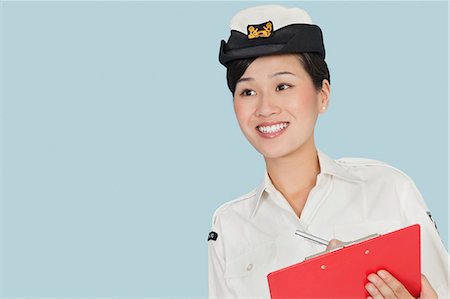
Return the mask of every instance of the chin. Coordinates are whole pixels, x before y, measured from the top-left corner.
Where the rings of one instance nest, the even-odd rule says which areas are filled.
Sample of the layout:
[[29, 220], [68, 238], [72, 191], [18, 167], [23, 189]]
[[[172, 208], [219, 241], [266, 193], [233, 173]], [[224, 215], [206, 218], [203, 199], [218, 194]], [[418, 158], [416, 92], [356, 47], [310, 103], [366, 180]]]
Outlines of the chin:
[[292, 151], [290, 151], [285, 148], [280, 149], [276, 149], [270, 148], [272, 149], [257, 149], [258, 152], [265, 158], [272, 159], [281, 158], [289, 155]]
[[294, 155], [303, 149], [308, 145], [308, 141], [300, 142], [295, 142], [295, 140], [291, 140], [289, 143], [283, 142], [285, 143], [273, 144], [257, 144], [253, 147], [265, 158], [269, 159], [273, 159], [282, 158]]

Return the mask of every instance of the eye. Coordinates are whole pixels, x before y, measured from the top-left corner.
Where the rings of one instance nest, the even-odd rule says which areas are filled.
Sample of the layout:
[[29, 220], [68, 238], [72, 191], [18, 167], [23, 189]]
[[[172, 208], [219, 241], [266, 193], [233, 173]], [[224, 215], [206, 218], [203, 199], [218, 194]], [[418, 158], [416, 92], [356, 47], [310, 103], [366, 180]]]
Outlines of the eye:
[[279, 84], [276, 88], [277, 91], [280, 91], [288, 89], [288, 88], [292, 86], [288, 84], [286, 84], [282, 83], [284, 84]]
[[246, 89], [244, 90], [239, 94], [242, 96], [251, 96], [256, 95], [256, 92], [253, 90]]

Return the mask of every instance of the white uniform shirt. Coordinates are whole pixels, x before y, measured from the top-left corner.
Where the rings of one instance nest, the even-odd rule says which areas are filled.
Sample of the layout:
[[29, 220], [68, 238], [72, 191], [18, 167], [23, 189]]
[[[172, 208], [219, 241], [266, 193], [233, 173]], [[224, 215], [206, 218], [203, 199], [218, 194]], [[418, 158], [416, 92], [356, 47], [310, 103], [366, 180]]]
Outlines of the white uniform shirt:
[[427, 213], [428, 209], [414, 183], [407, 175], [387, 164], [373, 160], [357, 158], [345, 158], [335, 161], [319, 151], [318, 156], [321, 171], [299, 218], [283, 196], [272, 184], [267, 174], [262, 184], [251, 192], [225, 204], [218, 208], [213, 217], [212, 231], [216, 233], [217, 240], [208, 240], [209, 268], [209, 298], [270, 298], [267, 276], [269, 272], [300, 262], [306, 257], [324, 250], [324, 246], [319, 245], [295, 235], [295, 230], [299, 229], [328, 240], [333, 238], [345, 241], [355, 240], [374, 233], [384, 234], [417, 223], [421, 225], [421, 248], [422, 270], [441, 298], [449, 298], [448, 266], [449, 256], [440, 238], [433, 222]]

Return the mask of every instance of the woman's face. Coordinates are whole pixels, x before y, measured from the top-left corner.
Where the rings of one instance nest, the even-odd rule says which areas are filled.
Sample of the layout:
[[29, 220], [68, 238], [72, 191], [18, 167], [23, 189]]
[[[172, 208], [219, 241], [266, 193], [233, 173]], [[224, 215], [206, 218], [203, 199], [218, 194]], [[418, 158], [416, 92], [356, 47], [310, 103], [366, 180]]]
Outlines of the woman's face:
[[271, 56], [259, 57], [251, 63], [237, 83], [234, 95], [234, 110], [241, 129], [248, 140], [265, 158], [275, 158], [287, 156], [300, 150], [307, 144], [313, 144], [314, 128], [318, 115], [328, 103], [329, 91], [329, 81], [324, 80], [321, 90], [317, 90], [314, 86], [311, 78], [301, 64], [298, 57], [294, 55], [277, 55]]

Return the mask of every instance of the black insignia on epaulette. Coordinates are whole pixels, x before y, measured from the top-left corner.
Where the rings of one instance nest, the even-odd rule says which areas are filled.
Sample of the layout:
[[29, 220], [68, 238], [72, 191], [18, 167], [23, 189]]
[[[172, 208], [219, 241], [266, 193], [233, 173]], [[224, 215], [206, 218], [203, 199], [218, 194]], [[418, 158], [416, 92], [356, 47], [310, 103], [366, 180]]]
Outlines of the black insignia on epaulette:
[[431, 212], [427, 211], [427, 214], [433, 223], [437, 231], [438, 227], [437, 229], [437, 224], [436, 223], [432, 217]]
[[212, 231], [208, 234], [208, 241], [212, 240], [215, 241], [217, 240], [218, 236], [218, 234], [216, 232]]

